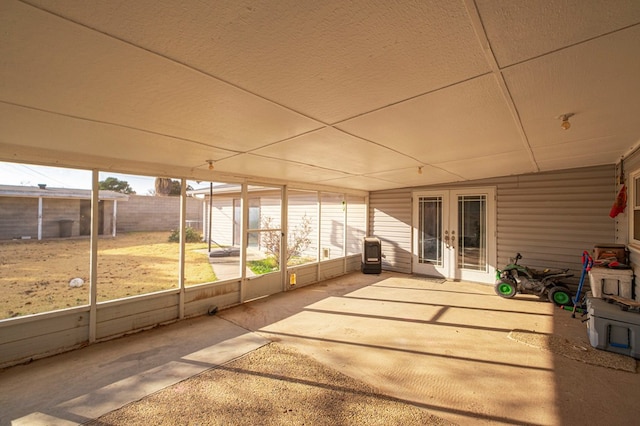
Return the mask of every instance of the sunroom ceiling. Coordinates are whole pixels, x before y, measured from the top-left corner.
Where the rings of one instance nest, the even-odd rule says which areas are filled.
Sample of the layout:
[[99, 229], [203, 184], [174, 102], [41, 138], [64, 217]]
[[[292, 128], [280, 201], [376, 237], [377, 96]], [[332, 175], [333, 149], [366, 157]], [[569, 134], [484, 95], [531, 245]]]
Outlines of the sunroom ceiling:
[[[3, 0], [0, 4], [0, 159], [66, 164], [91, 160], [92, 166], [172, 176], [225, 178], [234, 177], [312, 183], [369, 191], [614, 163], [640, 141], [640, 2], [633, 0], [559, 0], [553, 1], [432, 0], [426, 1], [379, 0], [269, 1], [131, 0]], [[561, 130], [559, 115], [572, 113], [570, 130]], [[207, 160], [214, 160], [214, 172], [209, 172]]]

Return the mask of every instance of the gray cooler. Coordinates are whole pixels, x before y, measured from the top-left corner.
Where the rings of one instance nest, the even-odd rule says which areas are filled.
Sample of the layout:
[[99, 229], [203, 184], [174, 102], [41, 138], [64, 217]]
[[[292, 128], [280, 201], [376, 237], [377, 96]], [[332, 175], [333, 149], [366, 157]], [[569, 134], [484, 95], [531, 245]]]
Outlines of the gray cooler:
[[587, 297], [587, 307], [589, 318], [587, 325], [587, 329], [590, 343], [593, 347], [604, 350], [634, 357], [640, 360], [640, 313], [634, 312], [623, 311], [619, 305], [608, 302], [602, 299]]

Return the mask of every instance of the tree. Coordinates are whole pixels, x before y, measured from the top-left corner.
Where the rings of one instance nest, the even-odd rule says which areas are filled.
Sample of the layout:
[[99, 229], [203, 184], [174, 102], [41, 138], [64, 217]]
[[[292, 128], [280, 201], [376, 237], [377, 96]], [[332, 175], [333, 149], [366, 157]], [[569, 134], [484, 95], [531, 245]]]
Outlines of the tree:
[[[161, 178], [159, 177], [155, 179], [155, 195], [164, 196], [179, 196], [181, 193], [181, 180], [173, 180], [169, 178]], [[189, 184], [186, 189], [191, 190], [193, 189]]]
[[112, 177], [108, 177], [104, 180], [99, 182], [99, 189], [104, 190], [109, 190], [125, 194], [137, 194], [130, 186], [127, 181], [122, 180]]
[[156, 177], [155, 182], [155, 192], [157, 196], [166, 196], [170, 195], [172, 186], [172, 179], [166, 178]]
[[[181, 193], [181, 181], [179, 180], [172, 180], [171, 187], [169, 195], [172, 196], [179, 196]], [[188, 191], [193, 189], [192, 185], [187, 185], [185, 189]]]

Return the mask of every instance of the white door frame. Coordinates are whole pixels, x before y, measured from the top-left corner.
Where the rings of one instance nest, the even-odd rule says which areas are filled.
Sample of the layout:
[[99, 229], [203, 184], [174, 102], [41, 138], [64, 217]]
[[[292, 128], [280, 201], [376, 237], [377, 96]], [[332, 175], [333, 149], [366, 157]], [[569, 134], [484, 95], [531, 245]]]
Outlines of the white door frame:
[[431, 251], [437, 253], [438, 260], [435, 262], [421, 262], [421, 252], [419, 232], [421, 228], [420, 223], [420, 199], [428, 197], [432, 199], [440, 219], [436, 219], [440, 224], [439, 231], [443, 233], [447, 229], [447, 239], [449, 227], [448, 223], [449, 213], [448, 190], [431, 190], [429, 191], [421, 191], [413, 193], [412, 222], [412, 272], [414, 273], [438, 277], [448, 278], [451, 274], [450, 268], [451, 260], [450, 262], [451, 251], [449, 245], [445, 243], [443, 239], [444, 235], [435, 235], [430, 238], [431, 246]]
[[[432, 190], [416, 191], [412, 194], [412, 273], [439, 277], [456, 280], [463, 280], [486, 283], [493, 283], [495, 279], [495, 268], [497, 256], [496, 251], [496, 187], [483, 187], [479, 188], [448, 188]], [[484, 270], [479, 271], [459, 267], [458, 262], [459, 249], [458, 244], [458, 197], [465, 195], [486, 195], [486, 261]], [[425, 262], [420, 262], [419, 251], [419, 200], [423, 197], [436, 197], [442, 199], [441, 207], [442, 217], [440, 221], [441, 225], [442, 239], [438, 242], [442, 260], [440, 264]]]

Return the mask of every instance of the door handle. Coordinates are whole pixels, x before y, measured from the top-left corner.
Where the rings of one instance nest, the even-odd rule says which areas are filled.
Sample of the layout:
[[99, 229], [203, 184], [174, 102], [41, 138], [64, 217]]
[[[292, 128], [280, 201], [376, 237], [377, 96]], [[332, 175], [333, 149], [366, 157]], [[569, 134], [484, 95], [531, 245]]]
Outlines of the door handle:
[[451, 231], [451, 240], [450, 244], [451, 248], [455, 248], [454, 243], [455, 245], [455, 231]]
[[445, 243], [445, 247], [448, 248], [449, 246], [449, 231], [447, 230], [446, 229], [444, 233], [444, 237], [443, 239]]

